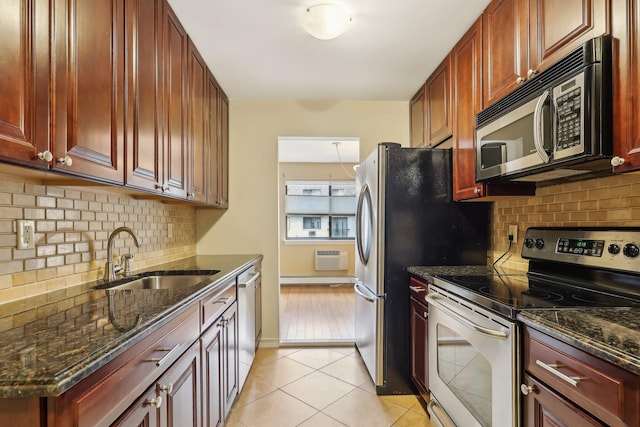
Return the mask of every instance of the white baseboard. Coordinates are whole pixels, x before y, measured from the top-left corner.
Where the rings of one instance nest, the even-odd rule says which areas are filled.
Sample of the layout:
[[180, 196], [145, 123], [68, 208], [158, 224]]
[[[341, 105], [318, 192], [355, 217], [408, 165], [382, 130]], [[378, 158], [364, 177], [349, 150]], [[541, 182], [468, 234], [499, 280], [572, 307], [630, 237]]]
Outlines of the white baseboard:
[[305, 285], [328, 284], [351, 284], [355, 283], [355, 278], [352, 276], [280, 276], [280, 285]]

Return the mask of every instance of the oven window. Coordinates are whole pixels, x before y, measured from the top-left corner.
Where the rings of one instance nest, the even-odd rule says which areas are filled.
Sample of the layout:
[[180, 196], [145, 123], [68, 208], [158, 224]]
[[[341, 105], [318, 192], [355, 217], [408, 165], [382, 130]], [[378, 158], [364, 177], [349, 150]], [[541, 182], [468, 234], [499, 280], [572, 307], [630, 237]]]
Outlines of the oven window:
[[440, 378], [455, 395], [483, 426], [491, 426], [492, 414], [491, 410], [492, 406], [491, 398], [492, 390], [491, 377], [492, 379], [491, 365], [485, 357], [464, 338], [442, 324], [437, 324], [437, 373]]

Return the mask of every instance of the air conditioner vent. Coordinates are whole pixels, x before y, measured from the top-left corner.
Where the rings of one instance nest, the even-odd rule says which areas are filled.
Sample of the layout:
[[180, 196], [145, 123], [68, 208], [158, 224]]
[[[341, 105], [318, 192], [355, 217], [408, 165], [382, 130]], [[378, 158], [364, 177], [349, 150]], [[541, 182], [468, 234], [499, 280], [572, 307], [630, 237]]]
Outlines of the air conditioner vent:
[[317, 250], [315, 253], [315, 269], [319, 271], [326, 270], [348, 270], [348, 251], [326, 250]]

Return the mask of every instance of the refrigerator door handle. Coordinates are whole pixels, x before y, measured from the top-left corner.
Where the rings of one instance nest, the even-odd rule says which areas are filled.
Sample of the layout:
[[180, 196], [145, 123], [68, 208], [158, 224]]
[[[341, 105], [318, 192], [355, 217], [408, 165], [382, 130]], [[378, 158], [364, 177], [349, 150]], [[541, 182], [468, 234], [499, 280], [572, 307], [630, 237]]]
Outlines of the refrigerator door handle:
[[370, 292], [361, 290], [360, 281], [356, 281], [354, 285], [354, 289], [357, 295], [361, 297], [367, 301], [373, 303], [377, 302], [376, 301], [377, 296], [373, 296], [367, 295], [365, 294]]

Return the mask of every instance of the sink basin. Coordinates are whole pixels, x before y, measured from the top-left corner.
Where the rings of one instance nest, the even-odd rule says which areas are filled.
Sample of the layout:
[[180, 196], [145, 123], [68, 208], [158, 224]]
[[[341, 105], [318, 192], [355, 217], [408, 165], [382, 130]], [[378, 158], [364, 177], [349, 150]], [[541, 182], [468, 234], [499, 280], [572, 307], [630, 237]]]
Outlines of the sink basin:
[[212, 275], [150, 275], [131, 279], [133, 280], [128, 281], [111, 286], [108, 283], [95, 287], [99, 289], [122, 290], [128, 289], [133, 290], [160, 289], [177, 289], [195, 286], [201, 284], [204, 286], [212, 282]]

